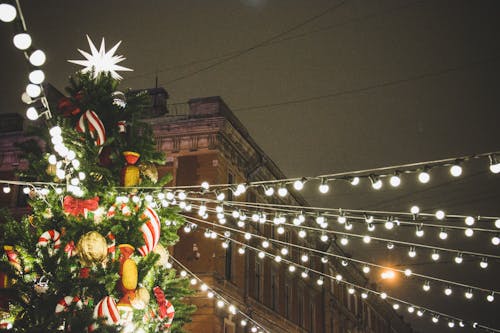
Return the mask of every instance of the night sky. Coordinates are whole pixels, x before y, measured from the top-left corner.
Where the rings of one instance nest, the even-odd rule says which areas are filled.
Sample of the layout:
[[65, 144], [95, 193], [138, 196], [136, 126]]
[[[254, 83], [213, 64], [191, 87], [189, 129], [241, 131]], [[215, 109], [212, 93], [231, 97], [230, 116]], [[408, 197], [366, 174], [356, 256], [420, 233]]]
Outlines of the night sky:
[[[499, 129], [500, 1], [389, 1], [250, 0], [118, 1], [21, 1], [29, 32], [36, 46], [46, 52], [48, 60], [44, 68], [48, 81], [63, 91], [69, 75], [79, 68], [65, 60], [82, 58], [76, 49], [88, 50], [85, 34], [89, 34], [96, 44], [105, 36], [108, 48], [122, 40], [118, 53], [127, 58], [122, 64], [135, 70], [124, 74], [123, 86], [136, 89], [154, 87], [156, 75], [159, 82], [170, 94], [169, 103], [181, 103], [196, 97], [221, 96], [247, 128], [254, 139], [289, 177], [309, 176], [445, 158], [500, 150]], [[500, 177], [489, 173], [486, 160], [464, 165], [464, 175], [455, 181], [445, 171], [432, 173], [433, 179], [428, 185], [418, 185], [413, 175], [404, 176], [402, 188], [395, 191], [387, 186], [375, 193], [366, 183], [355, 189], [338, 183], [330, 195], [322, 196], [314, 189], [305, 192], [306, 199], [315, 206], [408, 211], [410, 206], [417, 203], [425, 213], [441, 208], [447, 212], [467, 215], [500, 216]], [[353, 257], [385, 264], [411, 266], [413, 271], [493, 289], [500, 290], [498, 262], [491, 262], [487, 270], [480, 270], [477, 261], [464, 263], [460, 268], [449, 257], [432, 264], [427, 252], [410, 261], [404, 248], [391, 252], [380, 246], [352, 242], [346, 251]], [[446, 298], [438, 286], [431, 295], [421, 293], [421, 283], [401, 279], [386, 288], [390, 294], [430, 308], [500, 329], [500, 294], [494, 303], [487, 303], [482, 295], [466, 302], [461, 290]], [[0, 112], [26, 112], [19, 96], [27, 83], [28, 68], [21, 54], [11, 43], [13, 29], [10, 24], [0, 23], [0, 86]], [[462, 233], [452, 233], [444, 244], [430, 229], [422, 243], [500, 254], [487, 237], [465, 238]], [[406, 319], [420, 332], [441, 332], [449, 330], [443, 325], [432, 325], [428, 317], [424, 320], [403, 311]], [[378, 235], [416, 241], [412, 230], [402, 228]]]

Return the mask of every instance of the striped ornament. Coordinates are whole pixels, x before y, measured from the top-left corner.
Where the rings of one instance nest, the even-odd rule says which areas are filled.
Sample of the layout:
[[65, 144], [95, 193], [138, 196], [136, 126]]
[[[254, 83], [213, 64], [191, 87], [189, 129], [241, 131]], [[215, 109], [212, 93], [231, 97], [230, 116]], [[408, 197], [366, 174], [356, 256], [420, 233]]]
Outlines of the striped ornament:
[[94, 310], [94, 319], [101, 318], [106, 318], [106, 324], [111, 325], [115, 325], [119, 322], [120, 318], [120, 314], [114, 299], [109, 296], [106, 296], [97, 304]]
[[53, 249], [54, 253], [61, 247], [61, 243], [60, 234], [59, 232], [53, 229], [46, 231], [40, 236], [38, 241], [37, 246], [43, 247], [47, 247], [50, 242], [54, 243], [53, 244]]
[[147, 219], [147, 221], [142, 225], [140, 229], [142, 233], [145, 244], [138, 249], [139, 253], [143, 256], [145, 256], [152, 251], [158, 243], [160, 238], [161, 227], [160, 220], [156, 212], [151, 208], [147, 207], [142, 216], [143, 219]]
[[76, 126], [76, 130], [80, 132], [85, 133], [87, 129], [87, 123], [88, 125], [88, 130], [92, 138], [94, 139], [97, 146], [102, 146], [106, 140], [105, 128], [102, 122], [98, 116], [94, 111], [87, 110], [80, 118]]
[[175, 312], [175, 310], [173, 306], [170, 302], [171, 301], [166, 300], [167, 313], [166, 316], [168, 319], [168, 320], [165, 324], [165, 328], [168, 329], [170, 328], [174, 318]]
[[75, 303], [76, 307], [80, 310], [82, 308], [83, 304], [80, 298], [76, 296], [66, 296], [60, 300], [57, 304], [55, 308], [55, 313], [57, 314], [62, 312], [68, 308], [71, 304]]

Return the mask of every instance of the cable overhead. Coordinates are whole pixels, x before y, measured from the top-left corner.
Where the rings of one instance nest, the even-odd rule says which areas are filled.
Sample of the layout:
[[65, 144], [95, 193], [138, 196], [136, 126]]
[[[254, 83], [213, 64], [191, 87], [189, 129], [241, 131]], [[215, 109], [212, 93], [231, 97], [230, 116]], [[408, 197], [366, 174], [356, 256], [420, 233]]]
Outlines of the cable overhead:
[[253, 50], [263, 46], [270, 42], [279, 38], [308, 24], [331, 12], [336, 10], [342, 6], [345, 2], [345, 0], [337, 4], [331, 6], [322, 12], [311, 17], [295, 25], [288, 29], [243, 50], [239, 51], [236, 53], [212, 64], [187, 74], [177, 77], [162, 84], [167, 85], [182, 80], [213, 68], [243, 55], [252, 51]]
[[373, 90], [394, 86], [405, 83], [422, 80], [427, 78], [445, 75], [453, 72], [465, 70], [474, 67], [496, 62], [500, 59], [500, 54], [492, 57], [460, 65], [455, 67], [451, 67], [436, 71], [429, 72], [394, 80], [390, 80], [362, 87], [342, 90], [326, 94], [295, 99], [279, 102], [256, 105], [236, 108], [231, 109], [237, 112], [242, 112], [254, 110], [277, 108], [283, 106], [306, 103], [326, 99], [330, 99], [346, 95], [357, 94]]

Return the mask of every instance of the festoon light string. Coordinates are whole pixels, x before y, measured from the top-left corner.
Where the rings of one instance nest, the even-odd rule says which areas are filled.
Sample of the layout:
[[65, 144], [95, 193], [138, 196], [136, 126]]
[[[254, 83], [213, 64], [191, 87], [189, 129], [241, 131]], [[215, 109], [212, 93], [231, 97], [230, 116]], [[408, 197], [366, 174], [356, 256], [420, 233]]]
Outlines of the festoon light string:
[[310, 278], [309, 273], [313, 273], [319, 276], [316, 283], [320, 286], [324, 285], [324, 277], [341, 284], [347, 285], [349, 294], [354, 294], [356, 290], [361, 291], [361, 299], [367, 300], [370, 294], [378, 295], [383, 301], [393, 300], [392, 307], [396, 310], [400, 309], [400, 304], [406, 305], [409, 313], [416, 313], [418, 317], [423, 317], [426, 312], [429, 315], [433, 323], [437, 324], [440, 318], [446, 318], [448, 321], [447, 325], [451, 328], [455, 327], [456, 323], [460, 327], [471, 327], [480, 329], [491, 332], [500, 332], [500, 330], [472, 321], [468, 321], [454, 316], [412, 303], [396, 297], [390, 296], [385, 292], [376, 290], [353, 283], [344, 280], [340, 274], [333, 276], [300, 264], [295, 263], [279, 256], [257, 248], [237, 240], [226, 235], [221, 234], [207, 228], [206, 229], [216, 238], [226, 239], [240, 246], [245, 249], [249, 249], [257, 253], [259, 258], [263, 259], [267, 257], [279, 263], [282, 262], [289, 265], [289, 271], [292, 275], [298, 268], [303, 269], [301, 276], [305, 279]]

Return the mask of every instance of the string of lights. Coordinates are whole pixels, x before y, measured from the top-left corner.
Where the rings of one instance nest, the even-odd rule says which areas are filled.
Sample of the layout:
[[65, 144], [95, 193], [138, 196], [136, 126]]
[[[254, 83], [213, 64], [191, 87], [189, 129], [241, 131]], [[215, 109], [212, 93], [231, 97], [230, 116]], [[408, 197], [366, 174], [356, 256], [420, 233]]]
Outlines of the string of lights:
[[[310, 247], [300, 245], [271, 238], [244, 231], [224, 225], [220, 225], [215, 223], [183, 214], [184, 217], [189, 220], [198, 223], [202, 223], [240, 234], [248, 241], [255, 238], [262, 240], [261, 246], [266, 249], [268, 248], [273, 244], [285, 245], [280, 249], [276, 250], [283, 255], [288, 255], [290, 251], [289, 247], [296, 249], [306, 255], [307, 259], [302, 261], [309, 261], [309, 256], [306, 254], [313, 253], [318, 254], [324, 264], [328, 257], [333, 257], [342, 260], [343, 267], [347, 263], [352, 262], [363, 265], [363, 272], [366, 274], [370, 272], [370, 266], [385, 270], [385, 273], [398, 272], [408, 277], [416, 278], [424, 280], [424, 286], [429, 285], [430, 287], [429, 281], [433, 281], [441, 283], [448, 287], [451, 285], [458, 286], [466, 289], [466, 292], [471, 292], [474, 290], [484, 292], [488, 294], [495, 293], [499, 293], [498, 291], [470, 285], [427, 275], [415, 273], [410, 269], [397, 269], [349, 257], [315, 249]], [[191, 226], [184, 230], [187, 231], [191, 231]], [[424, 291], [427, 291], [424, 287]]]
[[[460, 327], [470, 327], [482, 329], [491, 332], [500, 332], [498, 329], [492, 328], [474, 321], [467, 321], [460, 318], [431, 309], [427, 307], [419, 306], [413, 303], [396, 297], [390, 296], [385, 292], [359, 285], [345, 280], [342, 275], [338, 274], [334, 276], [325, 273], [300, 264], [295, 263], [282, 257], [257, 248], [216, 232], [206, 228], [204, 229], [211, 234], [210, 238], [214, 239], [219, 238], [228, 240], [239, 246], [244, 251], [237, 251], [241, 254], [246, 254], [245, 250], [248, 249], [255, 252], [260, 259], [268, 258], [278, 263], [284, 263], [289, 265], [288, 271], [291, 275], [298, 269], [302, 269], [301, 276], [304, 279], [308, 279], [312, 273], [318, 276], [316, 282], [319, 287], [323, 287], [325, 278], [340, 284], [344, 284], [348, 289], [348, 293], [352, 295], [357, 291], [361, 293], [361, 299], [367, 300], [370, 294], [378, 296], [385, 301], [393, 301], [392, 306], [394, 310], [399, 310], [403, 304], [407, 309], [410, 314], [416, 313], [418, 317], [429, 316], [434, 324], [438, 324], [441, 317], [447, 320], [447, 324], [449, 328], [453, 328], [457, 325]], [[493, 294], [490, 294], [488, 299], [494, 300]]]
[[228, 310], [232, 315], [240, 314], [243, 318], [240, 322], [241, 327], [246, 327], [250, 322], [252, 326], [250, 329], [251, 332], [256, 332], [261, 333], [265, 332], [270, 333], [271, 331], [267, 329], [261, 324], [251, 317], [239, 309], [234, 305], [225, 297], [219, 292], [210, 287], [200, 278], [174, 257], [170, 256], [169, 258], [179, 267], [181, 268], [180, 274], [182, 277], [191, 276], [190, 284], [193, 286], [200, 284], [200, 291], [207, 293], [207, 297], [217, 299], [216, 304], [218, 308], [224, 308], [226, 305]]

